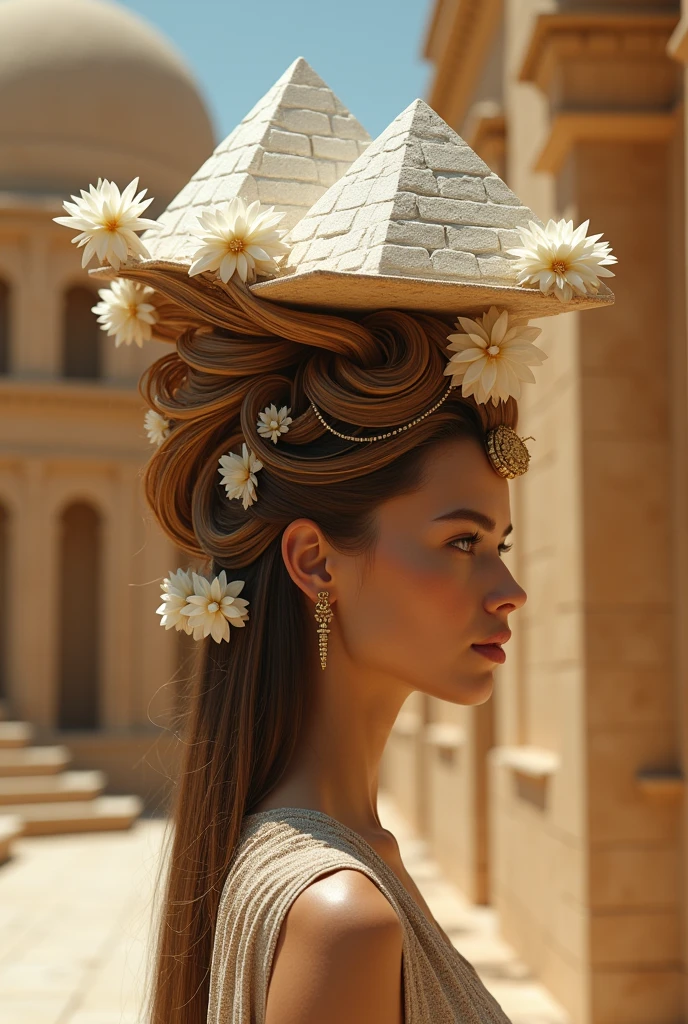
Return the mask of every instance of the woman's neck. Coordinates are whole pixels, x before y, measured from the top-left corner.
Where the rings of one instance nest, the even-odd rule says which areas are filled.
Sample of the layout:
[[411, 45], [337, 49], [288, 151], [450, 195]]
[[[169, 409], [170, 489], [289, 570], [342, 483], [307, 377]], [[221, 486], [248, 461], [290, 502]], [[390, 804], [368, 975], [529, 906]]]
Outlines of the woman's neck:
[[291, 763], [278, 785], [258, 806], [257, 810], [289, 806], [304, 807], [324, 812], [361, 834], [373, 833], [381, 828], [377, 808], [379, 767], [383, 751], [400, 708], [411, 691], [400, 682], [356, 666], [339, 650], [333, 650], [328, 658], [328, 666], [323, 673], [318, 663], [315, 687], [316, 696], [305, 731]]

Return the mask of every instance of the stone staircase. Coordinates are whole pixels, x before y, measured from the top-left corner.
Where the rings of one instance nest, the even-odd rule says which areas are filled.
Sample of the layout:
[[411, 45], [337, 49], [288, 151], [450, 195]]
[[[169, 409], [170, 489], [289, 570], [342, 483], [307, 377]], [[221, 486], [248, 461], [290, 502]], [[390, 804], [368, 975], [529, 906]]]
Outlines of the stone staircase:
[[105, 774], [98, 770], [68, 771], [67, 767], [72, 757], [66, 746], [30, 746], [34, 731], [30, 723], [9, 720], [6, 706], [0, 701], [0, 865], [10, 856], [12, 840], [20, 836], [53, 835], [59, 833], [126, 829], [137, 819], [143, 808], [143, 803], [138, 796], [115, 796], [101, 795], [107, 781]]

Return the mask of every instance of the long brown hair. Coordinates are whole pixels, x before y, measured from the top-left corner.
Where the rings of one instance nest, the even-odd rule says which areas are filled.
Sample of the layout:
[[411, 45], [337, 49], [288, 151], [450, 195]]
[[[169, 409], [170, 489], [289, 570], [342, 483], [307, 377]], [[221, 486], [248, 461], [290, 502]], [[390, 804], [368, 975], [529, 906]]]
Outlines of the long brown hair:
[[[281, 535], [287, 523], [303, 515], [316, 520], [329, 540], [341, 550], [369, 551], [374, 543], [374, 512], [379, 503], [418, 485], [427, 448], [451, 436], [472, 436], [482, 443], [486, 429], [501, 422], [516, 427], [516, 402], [481, 405], [454, 392], [438, 410], [408, 431], [374, 444], [357, 444], [337, 438], [323, 428], [310, 406], [311, 400], [342, 433], [373, 434], [409, 422], [437, 402], [447, 387], [445, 346], [451, 323], [433, 316], [386, 310], [350, 318], [284, 308], [258, 300], [240, 287], [188, 276], [170, 267], [129, 272], [157, 289], [164, 336], [176, 340], [176, 350], [157, 360], [143, 376], [139, 387], [148, 404], [170, 420], [173, 428], [145, 468], [146, 498], [168, 536], [192, 557], [206, 559], [208, 572], [244, 580], [250, 618], [244, 629], [232, 630], [229, 644], [206, 639], [181, 728], [183, 757], [171, 807], [172, 826], [148, 1004], [148, 1024], [206, 1024], [216, 917], [222, 889], [239, 836], [242, 820], [279, 783], [307, 725], [315, 678], [315, 632], [302, 597], [288, 575], [281, 556]], [[258, 479], [258, 500], [245, 510], [240, 501], [227, 499], [218, 474], [218, 458], [245, 441], [263, 463]], [[272, 403], [290, 406], [293, 422], [276, 445], [257, 434], [258, 413]]]

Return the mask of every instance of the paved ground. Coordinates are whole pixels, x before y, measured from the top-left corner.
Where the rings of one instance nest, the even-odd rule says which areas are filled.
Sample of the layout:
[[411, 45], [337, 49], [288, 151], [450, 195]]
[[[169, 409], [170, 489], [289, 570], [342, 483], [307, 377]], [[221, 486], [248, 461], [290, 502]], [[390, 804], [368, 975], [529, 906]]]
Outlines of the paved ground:
[[[0, 868], [0, 1024], [144, 1024], [139, 1010], [146, 981], [146, 959], [153, 890], [165, 825], [161, 820], [140, 820], [130, 831], [28, 838], [15, 842], [15, 858]], [[477, 970], [515, 1024], [571, 1024], [567, 1016], [498, 937], [494, 915], [488, 908], [472, 906], [443, 878], [436, 864], [428, 858], [423, 843], [413, 837], [390, 803], [381, 797], [379, 804], [383, 824], [398, 836], [403, 859], [440, 924]]]

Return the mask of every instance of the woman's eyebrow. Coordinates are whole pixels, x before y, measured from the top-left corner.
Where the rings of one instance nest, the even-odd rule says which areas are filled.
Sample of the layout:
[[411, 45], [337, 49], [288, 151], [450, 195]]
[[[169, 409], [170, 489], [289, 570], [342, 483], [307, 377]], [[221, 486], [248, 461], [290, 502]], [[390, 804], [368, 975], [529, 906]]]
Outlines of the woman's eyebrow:
[[[487, 532], [493, 532], [496, 527], [496, 521], [489, 516], [476, 510], [468, 508], [459, 508], [450, 512], [440, 515], [433, 521], [460, 520], [468, 520], [473, 522], [480, 526]], [[507, 536], [513, 529], [513, 525], [509, 524], [504, 531], [503, 536]]]

